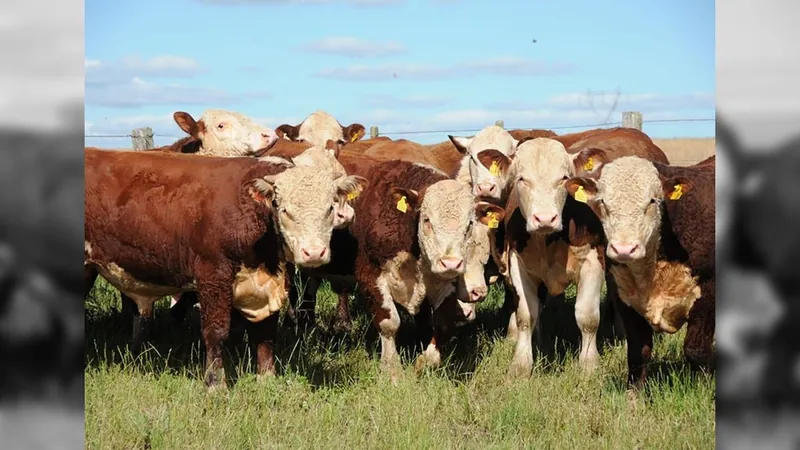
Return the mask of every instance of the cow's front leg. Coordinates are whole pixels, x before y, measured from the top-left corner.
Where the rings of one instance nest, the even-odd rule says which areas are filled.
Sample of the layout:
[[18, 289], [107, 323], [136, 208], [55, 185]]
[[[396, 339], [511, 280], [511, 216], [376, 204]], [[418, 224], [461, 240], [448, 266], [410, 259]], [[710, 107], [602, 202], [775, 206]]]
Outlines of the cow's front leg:
[[579, 357], [579, 364], [586, 372], [592, 372], [598, 367], [600, 360], [597, 344], [597, 333], [600, 322], [600, 298], [602, 294], [602, 284], [604, 277], [604, 270], [598, 259], [597, 250], [591, 250], [581, 265], [575, 305], [575, 314], [576, 322], [581, 333], [581, 341]]
[[228, 268], [226, 270], [221, 267], [209, 264], [207, 270], [198, 270], [198, 296], [201, 308], [201, 331], [206, 349], [206, 367], [204, 381], [208, 388], [226, 388], [222, 354], [222, 344], [229, 336], [233, 296], [233, 278], [232, 269]]
[[274, 376], [276, 372], [274, 358], [274, 345], [277, 329], [279, 314], [276, 312], [260, 322], [247, 322], [247, 326], [248, 340], [252, 355], [255, 355], [256, 368], [256, 372], [259, 377], [265, 376], [268, 377]]
[[154, 322], [153, 309], [154, 303], [159, 298], [153, 297], [149, 297], [132, 294], [128, 295], [121, 293], [122, 309], [123, 316], [132, 318], [132, 332], [131, 351], [135, 356], [141, 353], [143, 345], [149, 341], [152, 327]]
[[647, 372], [647, 367], [651, 358], [653, 345], [653, 330], [649, 323], [631, 307], [627, 305], [617, 298], [615, 307], [619, 312], [622, 318], [625, 330], [627, 345], [628, 375], [628, 383], [635, 389], [641, 389], [645, 384]]
[[515, 315], [518, 334], [515, 351], [509, 371], [511, 376], [529, 376], [532, 369], [533, 363], [532, 332], [537, 323], [539, 311], [538, 285], [522, 267], [521, 257], [513, 250], [509, 256], [509, 271], [516, 302], [516, 308]]

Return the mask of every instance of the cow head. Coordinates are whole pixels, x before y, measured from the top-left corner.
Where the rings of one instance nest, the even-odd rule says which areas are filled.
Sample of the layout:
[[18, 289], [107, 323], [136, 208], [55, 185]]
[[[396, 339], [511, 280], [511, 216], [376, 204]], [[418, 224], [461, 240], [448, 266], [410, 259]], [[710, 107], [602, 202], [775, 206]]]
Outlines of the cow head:
[[464, 273], [466, 269], [465, 259], [467, 239], [473, 225], [477, 208], [468, 186], [454, 180], [446, 179], [433, 184], [420, 193], [411, 189], [396, 187], [390, 189], [390, 199], [403, 214], [414, 214], [417, 225], [417, 236], [421, 252], [427, 271], [441, 278], [453, 280]]
[[201, 142], [200, 153], [209, 154], [217, 156], [258, 156], [264, 154], [278, 139], [276, 132], [269, 128], [258, 124], [248, 117], [239, 113], [222, 110], [212, 110], [205, 110], [199, 121], [195, 121], [190, 114], [180, 111], [174, 113], [173, 118], [180, 128], [189, 135]]
[[319, 147], [325, 147], [328, 140], [332, 140], [337, 143], [345, 144], [355, 142], [360, 139], [365, 135], [365, 127], [359, 123], [354, 123], [346, 127], [342, 126], [335, 118], [326, 112], [320, 110], [314, 112], [304, 119], [300, 124], [296, 125], [282, 124], [275, 131], [285, 139], [293, 141], [306, 142]]
[[333, 228], [336, 208], [346, 196], [364, 189], [367, 183], [364, 178], [356, 176], [335, 176], [332, 171], [317, 167], [295, 166], [280, 173], [251, 181], [247, 191], [253, 199], [271, 208], [273, 220], [283, 239], [287, 260], [300, 267], [316, 267], [326, 264], [330, 261], [330, 241]]
[[485, 275], [485, 268], [489, 260], [492, 249], [492, 236], [502, 223], [504, 216], [504, 211], [501, 207], [485, 202], [475, 202], [475, 218], [467, 238], [466, 247], [466, 267], [464, 275], [460, 277], [457, 287], [458, 292], [457, 299], [470, 303], [483, 301], [488, 293], [488, 288]]
[[530, 233], [547, 234], [563, 230], [562, 213], [567, 198], [566, 181], [578, 174], [587, 174], [587, 161], [594, 161], [588, 171], [594, 175], [599, 169], [601, 161], [606, 162], [607, 158], [602, 150], [594, 149], [587, 149], [575, 154], [569, 154], [560, 142], [549, 138], [535, 138], [521, 143], [512, 161], [503, 155], [491, 154], [484, 157], [484, 164], [491, 160], [500, 159], [498, 164], [501, 168], [508, 167], [509, 177], [513, 181], [520, 211], [526, 221], [526, 231]]
[[641, 260], [648, 256], [655, 257], [660, 234], [663, 211], [662, 205], [664, 201], [677, 201], [694, 187], [692, 182], [684, 177], [663, 178], [651, 162], [636, 156], [621, 157], [605, 166], [599, 178], [579, 177], [569, 180], [565, 187], [576, 200], [587, 203], [601, 220], [608, 242], [606, 254], [612, 259], [621, 263], [628, 263]]
[[[292, 159], [294, 163], [299, 166], [314, 167], [320, 167], [330, 169], [335, 177], [347, 176], [346, 171], [338, 159], [342, 146], [330, 140], [326, 144], [326, 148], [312, 147]], [[357, 196], [361, 193], [357, 190], [342, 198], [340, 202], [336, 207], [334, 215], [334, 229], [346, 229], [354, 220], [355, 212], [352, 204]]]
[[484, 150], [492, 149], [504, 155], [511, 157], [515, 152], [519, 142], [500, 126], [490, 126], [485, 128], [473, 137], [459, 137], [448, 135], [448, 137], [458, 151], [465, 155], [461, 162], [462, 166], [459, 176], [463, 171], [466, 164], [473, 195], [479, 198], [498, 201], [502, 198], [502, 193], [506, 183], [505, 179], [495, 166], [484, 166], [478, 159], [478, 153]]

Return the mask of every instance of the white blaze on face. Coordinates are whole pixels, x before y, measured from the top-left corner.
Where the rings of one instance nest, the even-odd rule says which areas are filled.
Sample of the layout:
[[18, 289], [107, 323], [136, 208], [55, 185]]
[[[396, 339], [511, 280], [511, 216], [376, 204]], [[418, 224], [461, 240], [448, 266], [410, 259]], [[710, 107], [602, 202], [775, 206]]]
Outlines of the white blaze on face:
[[506, 176], [493, 172], [478, 161], [477, 154], [484, 150], [494, 149], [510, 157], [515, 154], [518, 143], [508, 132], [501, 127], [492, 125], [483, 129], [472, 138], [460, 137], [449, 137], [453, 143], [465, 156], [462, 160], [457, 179], [470, 184], [476, 197], [499, 200], [505, 187], [507, 180]]
[[260, 151], [273, 145], [277, 141], [277, 136], [274, 130], [255, 122], [250, 118], [239, 113], [222, 110], [206, 110], [200, 120], [205, 126], [201, 133], [200, 139], [203, 147], [200, 153], [222, 156], [249, 156], [254, 155]]
[[452, 279], [465, 272], [465, 256], [467, 233], [471, 231], [474, 221], [474, 199], [468, 187], [454, 180], [444, 180], [435, 183], [426, 189], [420, 206], [418, 228], [418, 236], [422, 254], [430, 265], [430, 271], [444, 278]]
[[[274, 186], [273, 215], [284, 241], [287, 255], [299, 267], [317, 267], [330, 262], [330, 240], [334, 224], [335, 210], [342, 197], [349, 193], [363, 188], [363, 178], [353, 176], [335, 177], [331, 171], [318, 168], [301, 166], [288, 169], [277, 175], [263, 178], [270, 186]], [[266, 187], [267, 192], [271, 187]]]
[[344, 134], [341, 124], [331, 115], [323, 111], [315, 111], [306, 118], [300, 125], [298, 135], [296, 140], [306, 142], [318, 147], [324, 148], [327, 141], [332, 140], [336, 142], [344, 141]]
[[602, 222], [608, 242], [607, 253], [609, 257], [620, 262], [639, 260], [647, 256], [647, 251], [657, 251], [655, 246], [659, 237], [662, 216], [661, 205], [664, 199], [664, 189], [658, 171], [652, 163], [639, 157], [630, 156], [617, 159], [604, 167], [602, 174], [597, 183], [597, 192], [594, 199], [596, 210]]
[[[345, 169], [334, 155], [334, 151], [319, 147], [314, 146], [306, 150], [302, 153], [292, 159], [297, 166], [314, 167], [323, 168], [331, 171], [335, 178], [346, 176], [347, 174]], [[343, 229], [349, 226], [354, 219], [354, 209], [345, 196], [336, 207], [334, 215], [334, 228], [339, 229]]]
[[509, 171], [511, 181], [514, 182], [519, 201], [519, 209], [526, 221], [526, 228], [529, 233], [549, 233], [562, 230], [562, 219], [561, 214], [568, 195], [564, 183], [575, 173], [572, 158], [560, 142], [547, 138], [537, 138], [525, 142], [519, 146], [514, 160]]

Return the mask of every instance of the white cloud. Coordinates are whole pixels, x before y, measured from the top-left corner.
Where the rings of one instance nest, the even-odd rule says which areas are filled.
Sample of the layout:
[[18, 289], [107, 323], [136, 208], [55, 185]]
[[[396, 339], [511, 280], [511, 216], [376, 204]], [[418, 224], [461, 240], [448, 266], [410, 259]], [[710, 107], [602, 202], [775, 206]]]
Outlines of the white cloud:
[[301, 46], [301, 50], [312, 53], [331, 54], [357, 58], [372, 57], [383, 57], [403, 54], [407, 52], [407, 48], [402, 44], [394, 41], [378, 42], [371, 42], [353, 37], [345, 36], [338, 37], [334, 36], [317, 40]]
[[105, 62], [98, 60], [85, 59], [86, 82], [87, 86], [117, 83], [121, 81], [128, 81], [135, 77], [166, 78], [190, 78], [206, 72], [206, 69], [193, 59], [185, 57], [168, 55], [164, 55], [145, 60], [136, 56], [129, 56], [114, 62]]
[[571, 110], [578, 109], [586, 109], [594, 111], [598, 114], [607, 114], [611, 111], [633, 110], [645, 113], [652, 112], [681, 110], [714, 109], [715, 99], [714, 93], [700, 92], [673, 95], [655, 94], [628, 94], [617, 91], [588, 91], [584, 93], [577, 92], [559, 95], [552, 97], [543, 104], [517, 101], [495, 103], [491, 107], [514, 110], [523, 110], [540, 107]]
[[204, 68], [194, 59], [177, 56], [160, 56], [146, 60], [136, 57], [128, 57], [114, 63], [108, 63], [97, 60], [86, 59], [84, 64], [86, 69], [86, 86], [85, 99], [87, 105], [92, 105], [119, 108], [135, 108], [148, 105], [152, 106], [174, 104], [200, 104], [229, 105], [251, 99], [262, 99], [270, 97], [266, 92], [246, 92], [234, 93], [214, 88], [199, 87], [176, 83], [155, 83], [146, 80], [152, 78], [190, 78], [205, 72]]
[[367, 95], [364, 100], [364, 104], [370, 107], [375, 107], [380, 108], [384, 107], [403, 108], [433, 108], [443, 106], [453, 101], [447, 98], [435, 96], [419, 95], [404, 96], [400, 97], [386, 94]]
[[256, 5], [282, 5], [293, 4], [311, 5], [334, 4], [348, 4], [356, 6], [385, 6], [402, 4], [406, 0], [195, 0], [200, 3], [218, 6], [233, 6]]
[[352, 65], [347, 67], [323, 69], [314, 75], [318, 77], [338, 80], [363, 82], [368, 81], [385, 81], [394, 79], [409, 80], [434, 80], [482, 75], [527, 76], [536, 76], [557, 75], [570, 73], [577, 69], [573, 64], [561, 62], [551, 63], [519, 57], [507, 56], [498, 57], [459, 63], [449, 66], [424, 64], [415, 64], [393, 63], [377, 65]]

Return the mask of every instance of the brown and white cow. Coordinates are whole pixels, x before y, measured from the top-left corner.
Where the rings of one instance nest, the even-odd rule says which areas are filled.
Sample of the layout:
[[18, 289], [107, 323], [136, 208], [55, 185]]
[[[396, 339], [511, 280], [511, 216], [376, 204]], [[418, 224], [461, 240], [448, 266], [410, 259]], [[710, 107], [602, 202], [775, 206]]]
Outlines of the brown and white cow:
[[330, 261], [330, 244], [335, 208], [341, 198], [362, 187], [365, 180], [351, 176], [335, 178], [331, 172], [314, 167], [296, 167], [291, 162], [273, 157], [270, 162], [249, 158], [228, 158], [148, 152], [119, 152], [87, 149], [85, 153], [85, 269], [88, 283], [93, 283], [98, 272], [118, 289], [136, 301], [142, 316], [150, 317], [154, 298], [196, 290], [201, 305], [202, 331], [207, 350], [205, 383], [210, 387], [224, 382], [220, 345], [228, 336], [232, 308], [238, 310], [248, 321], [248, 332], [260, 375], [274, 373], [271, 341], [274, 337], [277, 314], [286, 296], [286, 261], [302, 267], [317, 267]]
[[676, 333], [686, 322], [687, 332], [684, 344], [684, 354], [694, 368], [707, 367], [712, 359], [715, 322], [715, 195], [714, 191], [715, 163], [706, 161], [691, 167], [670, 166], [651, 162], [639, 157], [622, 157], [605, 166], [598, 180], [582, 177], [567, 181], [566, 187], [574, 198], [587, 203], [602, 223], [608, 243], [606, 252], [612, 263], [610, 269], [618, 287], [619, 308], [625, 327], [628, 346], [628, 381], [638, 388], [644, 384], [653, 344], [653, 332]]
[[[467, 241], [470, 232], [477, 222], [490, 223], [495, 220], [502, 220], [503, 209], [485, 202], [476, 202], [468, 187], [433, 168], [405, 161], [389, 161], [374, 166], [368, 177], [369, 185], [355, 202], [356, 216], [351, 229], [358, 243], [355, 272], [359, 287], [374, 315], [373, 322], [381, 335], [382, 366], [390, 371], [394, 380], [400, 362], [394, 339], [401, 323], [395, 303], [403, 306], [410, 314], [415, 315], [423, 308], [431, 308], [435, 324], [442, 324], [441, 315], [446, 311], [457, 311], [456, 279], [466, 271]], [[439, 347], [444, 341], [444, 327], [435, 326], [433, 338], [417, 362], [416, 368], [439, 365], [441, 359]], [[475, 312], [464, 310], [464, 314], [471, 315]]]
[[575, 318], [582, 335], [579, 362], [584, 369], [592, 372], [599, 363], [596, 336], [599, 325], [601, 288], [605, 273], [602, 229], [598, 220], [587, 207], [568, 197], [565, 182], [578, 173], [585, 173], [581, 157], [590, 152], [593, 157], [605, 159], [603, 152], [591, 150], [571, 156], [560, 142], [547, 138], [534, 138], [520, 144], [512, 160], [496, 151], [488, 151], [493, 162], [498, 162], [502, 173], [508, 173], [510, 191], [505, 212], [505, 246], [502, 260], [506, 261], [506, 282], [512, 289], [514, 311], [509, 322], [509, 337], [517, 343], [510, 371], [515, 374], [528, 374], [533, 366], [532, 334], [538, 320], [540, 297], [545, 291], [551, 295], [562, 294], [570, 282], [576, 282], [578, 291], [575, 306]]
[[287, 140], [293, 141], [306, 142], [318, 147], [325, 147], [328, 140], [344, 144], [356, 142], [363, 137], [365, 133], [365, 129], [363, 125], [356, 123], [351, 124], [347, 126], [343, 126], [331, 115], [325, 111], [319, 110], [312, 113], [308, 116], [298, 125], [281, 124], [275, 131], [282, 137]]
[[473, 194], [477, 197], [492, 200], [498, 202], [502, 199], [502, 193], [505, 188], [505, 180], [501, 176], [496, 166], [485, 167], [478, 159], [478, 152], [491, 149], [499, 152], [509, 157], [513, 157], [519, 142], [501, 127], [492, 125], [485, 128], [471, 138], [465, 137], [448, 136], [456, 149], [464, 155], [455, 179], [471, 186]]

